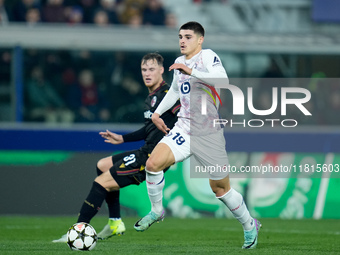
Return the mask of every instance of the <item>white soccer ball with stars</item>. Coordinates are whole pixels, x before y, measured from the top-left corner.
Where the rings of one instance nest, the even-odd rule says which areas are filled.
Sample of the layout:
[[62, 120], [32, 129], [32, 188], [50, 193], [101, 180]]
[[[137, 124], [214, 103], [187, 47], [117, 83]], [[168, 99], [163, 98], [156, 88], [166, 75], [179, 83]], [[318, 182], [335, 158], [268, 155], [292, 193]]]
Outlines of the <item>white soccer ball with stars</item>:
[[86, 223], [77, 223], [70, 227], [70, 228], [67, 233], [67, 243], [69, 247], [73, 250], [82, 251], [86, 251], [93, 250], [96, 245], [97, 241], [97, 234], [95, 230], [90, 224]]

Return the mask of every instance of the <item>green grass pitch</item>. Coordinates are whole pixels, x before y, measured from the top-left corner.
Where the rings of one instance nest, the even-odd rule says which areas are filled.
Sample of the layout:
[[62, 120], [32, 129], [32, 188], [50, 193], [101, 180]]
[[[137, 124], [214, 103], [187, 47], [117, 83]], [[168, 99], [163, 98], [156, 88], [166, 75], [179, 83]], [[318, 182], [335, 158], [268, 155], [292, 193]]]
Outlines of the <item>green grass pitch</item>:
[[[134, 231], [133, 225], [137, 218], [123, 218], [127, 229], [125, 235], [113, 237], [105, 241], [99, 241], [95, 249], [89, 252], [96, 254], [108, 254], [112, 255], [119, 254], [149, 254], [252, 254], [273, 254], [277, 255], [284, 254], [340, 254], [340, 220], [296, 220], [262, 219], [263, 228], [260, 230], [258, 247], [254, 250], [242, 250], [243, 238], [242, 228], [236, 220], [211, 218], [193, 219], [181, 219], [166, 217], [164, 221], [158, 224], [154, 224], [149, 230], [141, 233]], [[0, 216], [0, 254], [39, 254], [43, 255], [56, 254], [71, 254], [76, 252], [70, 250], [65, 243], [52, 243], [51, 241], [58, 238], [67, 231], [70, 226], [75, 222], [76, 217], [24, 217]], [[101, 230], [107, 220], [102, 215], [94, 218], [91, 223], [97, 231]]]

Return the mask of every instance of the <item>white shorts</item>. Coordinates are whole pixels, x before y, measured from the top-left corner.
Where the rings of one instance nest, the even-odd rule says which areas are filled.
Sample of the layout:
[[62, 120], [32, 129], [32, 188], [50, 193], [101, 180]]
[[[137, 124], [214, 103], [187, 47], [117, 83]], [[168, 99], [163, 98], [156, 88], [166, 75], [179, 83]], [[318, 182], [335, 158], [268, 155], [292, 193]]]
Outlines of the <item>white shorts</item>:
[[[209, 135], [203, 136], [191, 136], [187, 134], [179, 127], [175, 126], [160, 142], [168, 145], [172, 152], [175, 158], [175, 163], [180, 162], [188, 158], [193, 155], [195, 161], [189, 163], [195, 162], [195, 164], [200, 164], [200, 167], [207, 169], [216, 169], [216, 166], [222, 167], [226, 168], [229, 164], [228, 158], [225, 146], [225, 139], [223, 133], [223, 129]], [[213, 180], [219, 180], [225, 178], [229, 173], [225, 171], [217, 171], [209, 171], [209, 178]], [[195, 168], [191, 165], [191, 169]]]

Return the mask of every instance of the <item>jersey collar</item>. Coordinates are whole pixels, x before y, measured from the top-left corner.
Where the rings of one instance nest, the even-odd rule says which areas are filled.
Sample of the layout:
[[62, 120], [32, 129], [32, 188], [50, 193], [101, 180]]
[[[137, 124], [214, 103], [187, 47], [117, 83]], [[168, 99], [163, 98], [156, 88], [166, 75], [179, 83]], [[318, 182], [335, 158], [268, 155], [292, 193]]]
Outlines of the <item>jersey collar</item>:
[[166, 84], [165, 81], [162, 81], [159, 87], [151, 93], [148, 95], [150, 96], [154, 94], [162, 88], [162, 86]]

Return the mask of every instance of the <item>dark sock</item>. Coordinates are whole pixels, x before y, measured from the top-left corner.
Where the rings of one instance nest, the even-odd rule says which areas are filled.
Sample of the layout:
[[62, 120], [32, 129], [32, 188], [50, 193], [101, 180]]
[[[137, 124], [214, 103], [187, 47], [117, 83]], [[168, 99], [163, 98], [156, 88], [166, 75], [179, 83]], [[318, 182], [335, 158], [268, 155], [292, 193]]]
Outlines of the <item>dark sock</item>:
[[111, 218], [120, 218], [120, 203], [119, 199], [120, 193], [119, 189], [114, 191], [110, 192], [107, 193], [106, 200], [107, 206], [108, 204], [109, 216]]
[[88, 196], [84, 202], [82, 206], [78, 217], [78, 221], [76, 222], [83, 222], [90, 223], [90, 220], [96, 215], [108, 193], [105, 188], [104, 188], [99, 184], [97, 182], [93, 182], [93, 185]]

